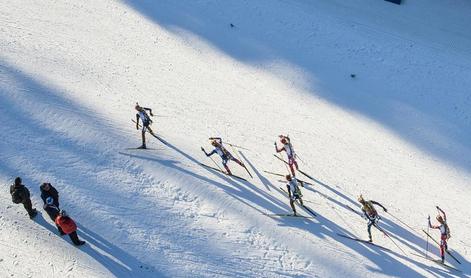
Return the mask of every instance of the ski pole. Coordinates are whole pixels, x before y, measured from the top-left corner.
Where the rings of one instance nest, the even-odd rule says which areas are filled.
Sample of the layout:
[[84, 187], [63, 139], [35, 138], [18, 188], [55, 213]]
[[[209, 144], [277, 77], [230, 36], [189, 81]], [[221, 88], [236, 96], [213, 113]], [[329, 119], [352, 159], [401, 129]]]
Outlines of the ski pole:
[[404, 222], [400, 219], [394, 215], [389, 212], [387, 212], [388, 214], [397, 220], [411, 230], [411, 231], [416, 232], [413, 228], [406, 223]]
[[392, 237], [381, 228], [375, 224], [374, 226], [386, 236], [390, 239], [397, 248], [407, 257], [407, 255], [403, 249], [392, 239]]
[[244, 147], [233, 144], [227, 142], [223, 142], [226, 144], [232, 147], [234, 147], [250, 151], [250, 150]]
[[[427, 236], [426, 236], [427, 237], [426, 244], [425, 257], [428, 258], [429, 241], [429, 237]], [[427, 233], [429, 233], [429, 226], [427, 222]]]

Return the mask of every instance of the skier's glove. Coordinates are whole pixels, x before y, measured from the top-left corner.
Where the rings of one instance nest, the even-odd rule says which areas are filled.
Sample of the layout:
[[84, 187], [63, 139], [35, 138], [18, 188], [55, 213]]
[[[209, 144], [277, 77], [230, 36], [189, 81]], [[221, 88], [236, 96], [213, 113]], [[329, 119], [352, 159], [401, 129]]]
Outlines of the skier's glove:
[[150, 111], [150, 116], [154, 117], [153, 116], [155, 115], [151, 112]]
[[387, 212], [388, 211], [385, 207], [384, 210], [384, 212]]
[[137, 131], [139, 128], [139, 126], [137, 124], [136, 127]]
[[439, 206], [436, 206], [437, 209], [440, 210]]
[[430, 220], [430, 216], [429, 214], [427, 219], [428, 219], [429, 222]]
[[205, 151], [203, 147], [201, 147], [201, 150], [204, 152]]

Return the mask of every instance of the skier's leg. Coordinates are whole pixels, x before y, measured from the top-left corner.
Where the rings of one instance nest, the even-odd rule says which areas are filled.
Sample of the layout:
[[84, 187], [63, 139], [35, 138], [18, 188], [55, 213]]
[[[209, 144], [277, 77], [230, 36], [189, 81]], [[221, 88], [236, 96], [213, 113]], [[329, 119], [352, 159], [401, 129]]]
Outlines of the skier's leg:
[[297, 199], [299, 200], [301, 205], [303, 206], [303, 204], [304, 206], [303, 201], [301, 197]]
[[440, 246], [440, 252], [442, 263], [444, 262], [445, 254], [445, 248], [446, 244], [445, 240], [441, 239]]
[[26, 210], [31, 218], [35, 216], [36, 215], [35, 211], [32, 207], [32, 204], [30, 199], [29, 198], [23, 202], [23, 205]]
[[142, 146], [145, 146], [146, 144], [145, 131], [143, 128], [142, 133]]
[[367, 229], [370, 242], [371, 241], [372, 241], [371, 229], [372, 225], [373, 227], [374, 221], [370, 220], [369, 221], [367, 225]]
[[233, 157], [230, 159], [232, 160], [241, 166], [244, 167], [244, 164], [239, 160]]
[[227, 172], [227, 174], [232, 175], [232, 174], [228, 166], [227, 165], [227, 161], [228, 163], [227, 159], [224, 159], [223, 157], [222, 162], [222, 163]]
[[154, 137], [156, 135], [154, 134], [152, 128], [151, 130], [150, 126], [147, 126], [148, 131], [149, 129], [150, 135], [151, 133]]
[[293, 159], [293, 163], [295, 166], [296, 170], [299, 170], [298, 164], [296, 160]]
[[296, 210], [294, 205], [294, 201], [291, 197], [290, 201], [290, 205], [293, 211], [294, 215], [296, 215]]

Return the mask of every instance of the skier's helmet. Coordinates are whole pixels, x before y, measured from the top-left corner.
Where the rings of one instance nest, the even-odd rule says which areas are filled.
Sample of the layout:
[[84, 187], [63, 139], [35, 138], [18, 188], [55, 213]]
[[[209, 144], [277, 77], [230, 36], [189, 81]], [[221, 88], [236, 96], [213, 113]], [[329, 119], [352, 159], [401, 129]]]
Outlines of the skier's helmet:
[[22, 183], [22, 179], [20, 177], [16, 177], [14, 183], [15, 181], [15, 185], [20, 185]]
[[287, 181], [291, 181], [292, 177], [291, 179], [291, 175], [287, 174], [289, 175], [286, 175], [285, 177]]
[[358, 202], [363, 203], [366, 201], [364, 199], [361, 193], [360, 196], [358, 198]]
[[441, 223], [444, 223], [443, 217], [441, 215], [437, 215], [436, 220]]
[[135, 109], [139, 111], [142, 109], [138, 103], [136, 101]]
[[52, 205], [54, 201], [52, 197], [47, 197], [46, 200], [46, 204], [51, 205]]
[[286, 138], [283, 138], [280, 140], [282, 144], [287, 144], [287, 142]]
[[216, 140], [212, 140], [211, 142], [211, 146], [212, 144], [215, 148], [216, 147], [220, 145], [218, 141]]

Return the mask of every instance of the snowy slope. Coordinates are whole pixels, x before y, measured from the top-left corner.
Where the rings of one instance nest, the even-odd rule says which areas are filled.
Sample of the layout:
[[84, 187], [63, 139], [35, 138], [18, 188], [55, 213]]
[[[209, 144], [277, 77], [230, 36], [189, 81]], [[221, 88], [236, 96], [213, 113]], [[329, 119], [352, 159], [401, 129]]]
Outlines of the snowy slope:
[[[23, 1], [0, 3], [0, 113], [2, 117], [0, 149], [0, 181], [5, 185], [0, 196], [0, 271], [2, 277], [247, 277], [338, 277], [427, 276], [454, 277], [471, 276], [471, 222], [469, 218], [471, 155], [471, 98], [467, 89], [471, 87], [471, 38], [469, 34], [471, 2], [463, 0], [411, 0], [400, 6], [378, 0], [282, 1]], [[40, 209], [39, 183], [49, 181], [60, 190], [62, 207], [79, 223], [79, 236], [89, 244], [74, 248], [67, 237], [60, 238], [44, 212], [31, 222], [21, 206], [12, 205], [7, 187], [18, 174], [33, 193], [33, 203]], [[286, 173], [285, 166], [273, 157], [273, 141], [282, 133], [289, 134], [302, 161], [299, 166], [317, 180], [303, 190], [307, 205], [319, 215], [315, 218], [266, 217], [263, 213], [288, 213], [290, 209], [277, 178], [263, 171]], [[422, 251], [427, 242], [420, 230], [426, 227], [426, 216], [435, 214], [435, 204], [446, 210], [453, 235], [448, 247], [463, 264], [447, 261], [464, 272], [458, 273], [412, 254]], [[226, 176], [198, 165], [199, 161], [212, 164], [200, 151], [200, 145], [210, 149], [207, 138], [216, 135], [248, 149], [231, 150], [244, 158], [255, 178], [246, 182]], [[385, 205], [392, 214], [383, 214], [382, 224], [400, 248], [374, 230], [375, 241], [390, 251], [338, 237], [337, 232], [366, 239], [365, 222], [345, 206], [357, 207], [356, 198], [360, 193]], [[140, 144], [140, 134], [130, 121], [135, 101], [156, 110], [154, 128], [168, 143], [148, 138], [150, 151], [125, 150]], [[248, 178], [244, 170], [231, 163], [234, 173]], [[413, 232], [394, 217], [413, 227]]]

